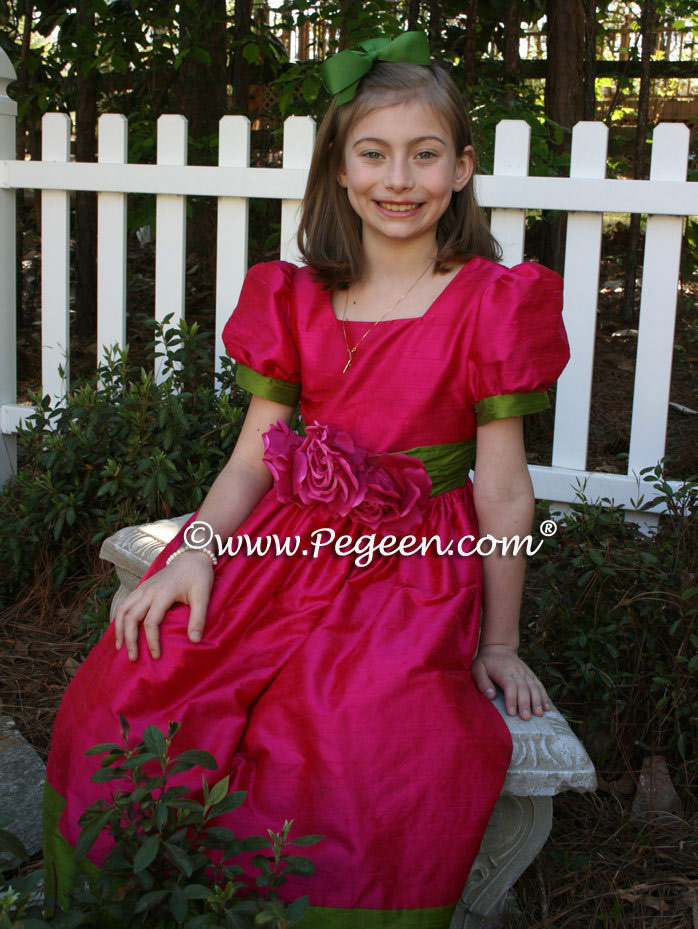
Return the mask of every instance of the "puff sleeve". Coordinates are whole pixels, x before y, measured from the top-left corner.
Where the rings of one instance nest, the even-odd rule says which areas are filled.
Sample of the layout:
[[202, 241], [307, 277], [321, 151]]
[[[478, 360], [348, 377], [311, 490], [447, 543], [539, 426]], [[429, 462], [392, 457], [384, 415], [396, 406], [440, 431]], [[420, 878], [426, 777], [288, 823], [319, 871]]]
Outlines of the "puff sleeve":
[[296, 406], [300, 395], [300, 359], [290, 328], [290, 299], [295, 266], [282, 260], [254, 265], [248, 272], [244, 281], [237, 306], [223, 330], [222, 337], [226, 350], [237, 362], [236, 378], [238, 385], [254, 394], [291, 406]]
[[503, 271], [485, 290], [480, 302], [468, 360], [468, 388], [475, 410], [478, 427], [494, 419], [522, 415], [543, 410], [549, 405], [546, 391], [557, 380], [569, 358], [569, 349], [562, 318], [562, 280], [558, 274], [531, 261]]

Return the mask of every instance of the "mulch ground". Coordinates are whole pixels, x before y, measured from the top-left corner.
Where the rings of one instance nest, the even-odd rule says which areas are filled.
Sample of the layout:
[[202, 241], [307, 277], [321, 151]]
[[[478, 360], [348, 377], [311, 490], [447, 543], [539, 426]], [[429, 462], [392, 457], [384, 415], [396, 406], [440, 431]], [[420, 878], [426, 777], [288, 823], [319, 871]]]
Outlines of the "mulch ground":
[[[682, 813], [645, 823], [634, 820], [629, 811], [640, 772], [618, 768], [599, 771], [602, 787], [595, 795], [565, 794], [555, 798], [553, 832], [541, 855], [519, 880], [509, 924], [512, 929], [655, 929], [698, 929], [698, 812], [695, 771], [679, 787]], [[48, 581], [47, 566], [37, 565], [35, 583], [22, 600], [0, 614], [0, 713], [14, 717], [18, 727], [45, 759], [48, 752], [51, 729], [60, 698], [87, 651], [86, 637], [78, 634], [78, 620], [89, 593], [76, 582], [55, 592]], [[614, 282], [621, 276], [614, 261], [605, 261], [601, 274], [604, 286], [599, 305], [588, 467], [623, 473], [628, 449], [636, 341], [634, 334], [617, 334], [637, 326], [620, 318], [620, 298]], [[693, 410], [698, 409], [698, 318], [698, 275], [682, 283], [676, 331], [671, 401]], [[30, 309], [38, 296], [39, 260], [29, 249], [25, 263], [26, 325], [20, 334], [19, 367], [22, 392], [38, 384], [40, 365], [40, 331]], [[667, 448], [669, 477], [685, 479], [697, 473], [698, 416], [671, 410], [668, 417]], [[212, 285], [198, 259], [191, 258], [188, 277], [188, 316], [212, 332]], [[133, 255], [130, 291], [134, 316], [152, 306], [152, 287], [148, 280], [153, 257], [145, 250]], [[550, 462], [549, 422], [544, 419], [529, 429], [532, 462]], [[94, 365], [95, 345], [73, 338], [72, 368], [74, 376]], [[142, 351], [144, 339], [133, 334], [132, 357]], [[86, 572], [106, 572], [96, 557]]]

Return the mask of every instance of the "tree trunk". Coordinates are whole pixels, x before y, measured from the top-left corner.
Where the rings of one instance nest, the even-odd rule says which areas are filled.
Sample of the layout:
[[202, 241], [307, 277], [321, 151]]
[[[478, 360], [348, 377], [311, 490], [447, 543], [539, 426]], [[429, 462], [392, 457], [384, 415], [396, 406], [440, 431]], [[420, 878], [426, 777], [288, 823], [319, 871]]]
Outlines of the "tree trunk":
[[[96, 264], [97, 222], [96, 193], [79, 190], [76, 195], [75, 245], [75, 307], [77, 331], [84, 337], [92, 337], [96, 332], [97, 268]], [[96, 157], [97, 87], [97, 71], [92, 67], [84, 74], [81, 64], [95, 59], [95, 22], [94, 5], [88, 0], [79, 0], [77, 7], [77, 23], [80, 36], [91, 36], [79, 50], [76, 62], [78, 98], [76, 112], [76, 161], [81, 162], [94, 162]]]
[[[641, 39], [642, 43], [640, 87], [638, 105], [638, 117], [635, 141], [633, 177], [637, 179], [644, 177], [646, 144], [649, 108], [650, 74], [650, 62], [652, 55], [654, 16], [654, 0], [644, 0], [641, 18]], [[632, 214], [631, 217], [626, 258], [625, 280], [622, 313], [623, 321], [630, 322], [635, 316], [634, 310], [640, 229], [640, 214]]]
[[476, 54], [477, 24], [477, 0], [465, 0], [464, 9], [466, 23], [465, 28], [465, 33], [464, 52], [463, 56], [464, 62], [464, 78], [466, 86], [470, 87], [475, 84]]
[[[584, 108], [584, 75], [585, 21], [583, 0], [547, 0], [546, 8], [547, 28], [547, 74], [545, 92], [545, 115], [558, 124], [570, 130], [582, 117]], [[544, 224], [542, 261], [560, 272], [564, 263], [565, 217]], [[562, 142], [555, 147], [558, 152], [569, 151], [571, 138], [566, 135]]]
[[596, 7], [594, 0], [585, 0], [585, 45], [584, 68], [584, 91], [583, 120], [594, 121], [596, 114], [596, 94], [595, 87], [596, 65], [596, 34], [597, 30]]
[[408, 11], [408, 30], [411, 31], [419, 29], [420, 5], [418, 0], [409, 0]]
[[235, 0], [234, 13], [234, 32], [235, 44], [233, 57], [232, 80], [232, 97], [233, 111], [240, 114], [247, 115], [249, 110], [249, 63], [243, 56], [244, 43], [250, 36], [251, 30], [252, 0]]
[[[18, 331], [23, 327], [24, 321], [23, 288], [23, 255], [24, 251], [23, 232], [25, 224], [28, 220], [29, 211], [25, 198], [24, 189], [17, 191], [16, 204], [17, 221], [16, 226], [16, 318]], [[26, 98], [29, 81], [27, 65], [31, 44], [34, 5], [33, 0], [25, 0], [24, 21], [20, 62], [18, 68], [18, 85], [17, 98], [21, 101]], [[16, 160], [23, 160], [26, 152], [27, 112], [16, 122]], [[41, 193], [37, 189], [34, 193], [37, 203]]]
[[[187, 158], [190, 164], [211, 165], [217, 162], [217, 149], [204, 144], [209, 138], [217, 136], [219, 120], [227, 111], [226, 87], [228, 74], [226, 56], [226, 0], [202, 0], [198, 5], [181, 3], [179, 7], [180, 40], [182, 48], [189, 46], [192, 50], [182, 62], [177, 80], [173, 87], [175, 111], [184, 115], [188, 121], [188, 135], [191, 143]], [[187, 250], [196, 254], [209, 280], [214, 275], [216, 248], [216, 207], [207, 199], [194, 202], [187, 226]], [[245, 62], [240, 78], [233, 86], [233, 110], [246, 114], [248, 106], [249, 90], [247, 63], [242, 56], [242, 47], [235, 47], [235, 60]], [[250, 33], [249, 16], [245, 23], [235, 23], [241, 37]], [[200, 49], [207, 53], [208, 61], [195, 53], [193, 49]], [[249, 11], [249, 0], [244, 0]]]
[[520, 0], [516, 0], [508, 5], [504, 23], [504, 44], [503, 53], [505, 74], [508, 81], [517, 81], [520, 65], [519, 45], [521, 33], [521, 7]]
[[438, 49], [441, 45], [441, 24], [442, 20], [440, 0], [429, 0], [429, 28], [428, 28], [430, 44], [433, 50]]

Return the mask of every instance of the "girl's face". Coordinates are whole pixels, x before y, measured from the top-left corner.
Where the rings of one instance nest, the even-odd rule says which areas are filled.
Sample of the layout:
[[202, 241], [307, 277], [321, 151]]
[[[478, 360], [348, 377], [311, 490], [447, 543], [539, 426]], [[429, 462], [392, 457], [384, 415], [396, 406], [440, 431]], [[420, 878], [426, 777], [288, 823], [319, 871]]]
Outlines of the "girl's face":
[[396, 104], [375, 109], [359, 120], [348, 133], [338, 183], [347, 189], [349, 202], [362, 221], [363, 246], [370, 246], [371, 241], [397, 240], [411, 242], [421, 239], [430, 242], [435, 241], [438, 221], [448, 207], [453, 192], [461, 190], [471, 178], [475, 166], [472, 146], [457, 154], [450, 131], [428, 104], [417, 101]]

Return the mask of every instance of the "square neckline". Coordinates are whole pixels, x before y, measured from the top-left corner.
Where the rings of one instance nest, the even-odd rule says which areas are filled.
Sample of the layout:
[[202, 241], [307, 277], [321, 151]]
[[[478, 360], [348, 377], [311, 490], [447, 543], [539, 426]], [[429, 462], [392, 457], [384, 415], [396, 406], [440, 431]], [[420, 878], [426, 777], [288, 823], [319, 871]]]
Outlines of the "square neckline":
[[[416, 322], [426, 319], [441, 299], [451, 288], [470, 264], [480, 256], [472, 256], [462, 265], [451, 279], [437, 295], [421, 316], [388, 318], [375, 320], [356, 320], [347, 318], [343, 322], [362, 325], [376, 325], [385, 323], [402, 322]], [[341, 324], [343, 320], [337, 316], [331, 302], [331, 292], [329, 289], [326, 293], [326, 304], [335, 321]]]

